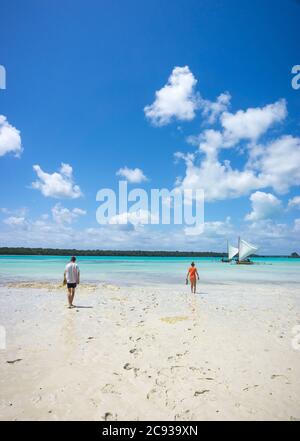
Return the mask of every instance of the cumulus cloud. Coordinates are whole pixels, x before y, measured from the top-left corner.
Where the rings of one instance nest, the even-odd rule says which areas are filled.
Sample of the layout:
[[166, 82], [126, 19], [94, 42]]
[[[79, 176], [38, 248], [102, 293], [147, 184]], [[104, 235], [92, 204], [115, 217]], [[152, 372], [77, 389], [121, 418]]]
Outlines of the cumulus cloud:
[[295, 208], [300, 209], [300, 196], [295, 196], [295, 197], [289, 200], [288, 204], [288, 208]]
[[132, 183], [140, 183], [148, 180], [141, 169], [139, 168], [131, 169], [125, 166], [124, 168], [120, 168], [115, 175], [123, 177], [129, 182]]
[[125, 212], [114, 216], [110, 219], [109, 223], [113, 225], [120, 224], [124, 224], [129, 223], [136, 226], [138, 225], [142, 225], [154, 223], [158, 221], [158, 217], [154, 214], [153, 214], [148, 210], [146, 210], [140, 209], [135, 211], [129, 212]]
[[51, 210], [54, 221], [60, 224], [70, 224], [76, 219], [80, 216], [86, 215], [86, 211], [79, 208], [75, 208], [71, 210], [62, 206], [62, 205], [58, 203]]
[[269, 186], [271, 187], [280, 194], [287, 193], [291, 186], [300, 185], [300, 138], [287, 135], [285, 135], [269, 143], [261, 148], [256, 158], [256, 161], [253, 166], [258, 169], [261, 186], [265, 187]]
[[32, 183], [32, 188], [40, 190], [42, 194], [46, 197], [61, 198], [69, 198], [73, 199], [78, 198], [83, 195], [79, 186], [74, 184], [72, 175], [73, 171], [72, 167], [68, 164], [62, 163], [59, 172], [55, 172], [51, 174], [43, 171], [39, 165], [34, 165], [33, 168], [37, 174], [38, 180]]
[[[252, 191], [271, 187], [276, 192], [282, 194], [288, 192], [291, 187], [300, 184], [300, 138], [285, 135], [264, 144], [257, 144], [259, 137], [266, 133], [271, 126], [285, 118], [286, 114], [286, 104], [283, 99], [261, 108], [252, 108], [232, 114], [224, 111], [221, 115], [221, 121], [223, 128], [219, 130], [213, 129], [205, 130], [198, 136], [187, 139], [194, 145], [198, 144], [198, 151], [193, 155], [181, 155], [186, 163], [186, 169], [185, 176], [177, 181], [175, 185], [181, 188], [203, 188], [206, 201], [213, 201], [231, 198], [236, 198], [248, 194]], [[239, 168], [233, 168], [230, 161], [220, 159], [220, 152], [224, 149], [238, 148], [241, 140], [245, 140], [249, 143], [240, 151], [244, 156], [245, 160], [243, 166]], [[177, 153], [177, 158], [180, 158], [180, 153]]]
[[207, 158], [208, 158], [212, 160], [216, 160], [218, 150], [222, 148], [223, 144], [223, 136], [221, 132], [216, 130], [210, 129], [205, 131], [200, 135], [199, 140], [199, 150], [205, 154], [206, 154]]
[[24, 226], [26, 222], [25, 217], [21, 217], [11, 216], [3, 220], [4, 223], [10, 226]]
[[186, 162], [186, 166], [185, 177], [179, 181], [176, 181], [180, 189], [204, 189], [205, 201], [213, 201], [238, 197], [248, 193], [252, 189], [259, 187], [260, 183], [259, 180], [252, 171], [246, 169], [241, 171], [237, 169], [233, 169], [229, 161], [225, 161], [222, 163], [218, 160], [217, 160], [212, 151], [210, 154], [206, 153], [206, 155], [199, 165], [194, 161], [190, 159]]
[[260, 246], [261, 253], [276, 253], [280, 252], [289, 254], [296, 249], [294, 244], [298, 242], [300, 227], [300, 218], [291, 224], [279, 224], [271, 220], [262, 220], [245, 224], [243, 227], [232, 224], [230, 219], [206, 221], [203, 235], [186, 235], [183, 227], [173, 228], [168, 229], [168, 235], [165, 229], [158, 226], [144, 225], [146, 226], [128, 224], [123, 227], [117, 224], [110, 224], [103, 226], [78, 229], [67, 223], [57, 223], [51, 220], [41, 217], [36, 220], [25, 219], [23, 226], [21, 220], [18, 224], [10, 225], [0, 230], [0, 241], [3, 246], [15, 246], [48, 247], [69, 248], [71, 242], [74, 248], [84, 249], [88, 248], [93, 249], [98, 248], [101, 243], [105, 249], [180, 250], [202, 251], [204, 250], [225, 251], [227, 239], [235, 243], [238, 233]]
[[270, 193], [260, 192], [262, 191], [257, 191], [250, 196], [250, 200], [252, 205], [252, 212], [246, 215], [245, 220], [250, 221], [257, 221], [271, 218], [279, 214], [282, 209], [282, 205], [280, 200], [277, 197]]
[[88, 212], [85, 212], [87, 211], [79, 208], [75, 208], [71, 211], [77, 216], [87, 215], [85, 214]]
[[20, 131], [10, 124], [7, 119], [4, 115], [0, 115], [0, 156], [3, 156], [9, 153], [13, 153], [17, 157], [21, 156], [22, 151], [22, 147], [21, 140]]
[[204, 226], [186, 227], [184, 228], [184, 232], [187, 237], [199, 234], [202, 236], [198, 236], [199, 240], [203, 236], [206, 240], [210, 239], [223, 238], [228, 237], [234, 232], [232, 222], [231, 224], [231, 219], [229, 216], [223, 221], [208, 221], [204, 223]]
[[286, 102], [283, 98], [281, 100], [263, 107], [249, 108], [246, 111], [240, 110], [235, 113], [223, 112], [221, 116], [221, 123], [224, 129], [224, 138], [229, 145], [234, 145], [239, 141], [244, 139], [246, 140], [255, 141], [259, 139], [274, 123], [279, 122], [285, 119], [287, 115]]
[[300, 231], [300, 218], [298, 218], [294, 220], [294, 232], [299, 233]]
[[166, 85], [155, 93], [155, 100], [151, 105], [145, 106], [144, 111], [146, 116], [154, 125], [161, 126], [168, 124], [174, 119], [182, 121], [187, 121], [192, 120], [195, 116], [195, 112], [199, 104], [198, 96], [195, 92], [195, 88], [197, 81], [187, 65], [183, 67], [175, 67], [170, 76]]
[[0, 208], [0, 212], [6, 215], [9, 215], [19, 217], [25, 217], [28, 212], [28, 208], [27, 207], [23, 207], [15, 209], [10, 209], [5, 207], [1, 207], [3, 208]]
[[231, 96], [228, 91], [220, 94], [215, 102], [203, 99], [201, 101], [201, 105], [203, 116], [206, 117], [208, 123], [212, 124], [216, 122], [217, 118], [224, 112], [227, 110], [230, 104]]

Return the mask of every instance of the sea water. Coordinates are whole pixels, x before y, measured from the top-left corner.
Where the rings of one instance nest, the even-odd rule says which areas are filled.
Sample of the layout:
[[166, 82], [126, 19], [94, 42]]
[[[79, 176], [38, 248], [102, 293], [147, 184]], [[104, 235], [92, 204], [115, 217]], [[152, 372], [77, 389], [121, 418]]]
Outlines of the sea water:
[[[184, 283], [187, 271], [192, 259], [184, 257], [141, 257], [101, 256], [97, 257], [91, 256], [83, 256], [76, 259], [81, 271], [81, 282], [109, 283], [120, 285], [124, 285], [171, 283]], [[219, 258], [203, 258], [194, 258], [201, 280], [206, 283], [252, 282], [263, 283], [289, 283], [298, 284], [300, 280], [300, 259], [284, 258], [253, 258], [254, 265], [237, 265], [233, 263], [222, 263]], [[69, 262], [69, 257], [61, 256], [0, 256], [0, 280], [2, 284], [11, 281], [19, 281], [58, 282], [62, 281], [65, 265]]]

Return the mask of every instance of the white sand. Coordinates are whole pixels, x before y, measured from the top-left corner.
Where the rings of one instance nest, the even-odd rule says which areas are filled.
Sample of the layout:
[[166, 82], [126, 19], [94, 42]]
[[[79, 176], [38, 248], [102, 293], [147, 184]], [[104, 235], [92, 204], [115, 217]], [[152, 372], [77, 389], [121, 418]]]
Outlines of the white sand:
[[67, 309], [65, 292], [58, 287], [30, 285], [0, 287], [0, 325], [5, 326], [7, 334], [7, 350], [0, 350], [0, 419], [5, 420], [105, 420], [236, 420], [291, 420], [300, 419], [300, 351], [292, 347], [293, 327], [300, 324], [300, 294], [292, 286], [224, 284], [199, 286], [199, 294], [193, 297], [186, 286], [141, 287], [92, 286], [79, 288], [75, 303], [82, 307], [71, 310]]

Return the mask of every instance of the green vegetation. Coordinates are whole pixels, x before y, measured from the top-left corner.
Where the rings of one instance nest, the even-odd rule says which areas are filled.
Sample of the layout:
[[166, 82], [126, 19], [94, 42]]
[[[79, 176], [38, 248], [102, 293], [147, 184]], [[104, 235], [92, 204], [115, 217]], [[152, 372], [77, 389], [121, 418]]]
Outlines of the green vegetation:
[[[80, 256], [125, 256], [158, 257], [189, 257], [193, 258], [200, 257], [226, 257], [227, 253], [215, 252], [208, 252], [196, 251], [192, 252], [174, 251], [153, 251], [131, 250], [85, 250], [69, 249], [47, 248], [37, 248], [15, 247], [0, 247], [0, 255], [38, 255], [61, 256], [73, 256], [71, 255]], [[251, 257], [281, 257], [300, 258], [300, 254], [293, 252], [290, 256], [262, 255], [254, 255]]]
[[224, 257], [227, 253], [205, 252], [190, 252], [168, 251], [148, 251], [130, 250], [126, 251], [116, 250], [86, 250], [66, 249], [44, 248], [6, 247], [0, 247], [0, 255], [44, 255], [67, 256], [75, 255], [76, 256], [139, 256], [146, 257], [144, 256], [155, 257]]

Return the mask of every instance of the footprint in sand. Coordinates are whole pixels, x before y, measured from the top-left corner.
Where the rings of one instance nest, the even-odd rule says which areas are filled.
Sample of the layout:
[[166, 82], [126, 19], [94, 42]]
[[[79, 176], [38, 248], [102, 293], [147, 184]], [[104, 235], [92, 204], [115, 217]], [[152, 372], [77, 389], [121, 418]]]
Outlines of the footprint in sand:
[[123, 369], [128, 370], [134, 369], [133, 366], [130, 365], [130, 363], [126, 363], [123, 367]]
[[113, 414], [110, 412], [106, 412], [103, 417], [104, 421], [117, 421], [117, 414]]
[[22, 361], [22, 360], [20, 357], [19, 359], [11, 360], [6, 361], [6, 363], [11, 364], [13, 364], [17, 362]]
[[88, 342], [94, 339], [94, 337], [93, 337], [88, 337], [87, 341], [86, 342], [86, 343], [90, 343]]
[[285, 375], [281, 374], [273, 374], [271, 377], [272, 380], [277, 378], [282, 377], [286, 379], [287, 381], [288, 379]]
[[211, 391], [209, 390], [204, 389], [204, 390], [199, 391], [195, 391], [194, 393], [194, 397], [196, 397], [200, 395], [202, 395]]
[[115, 392], [114, 385], [109, 383], [108, 383], [100, 390], [104, 393], [119, 394], [120, 396], [120, 393], [116, 391]]
[[248, 391], [250, 389], [259, 387], [259, 385], [252, 385], [254, 386], [249, 386], [243, 389], [243, 391]]
[[177, 414], [174, 416], [174, 420], [177, 421], [181, 421], [190, 420], [192, 419], [192, 415], [190, 414], [190, 410], [187, 410], [179, 414]]

